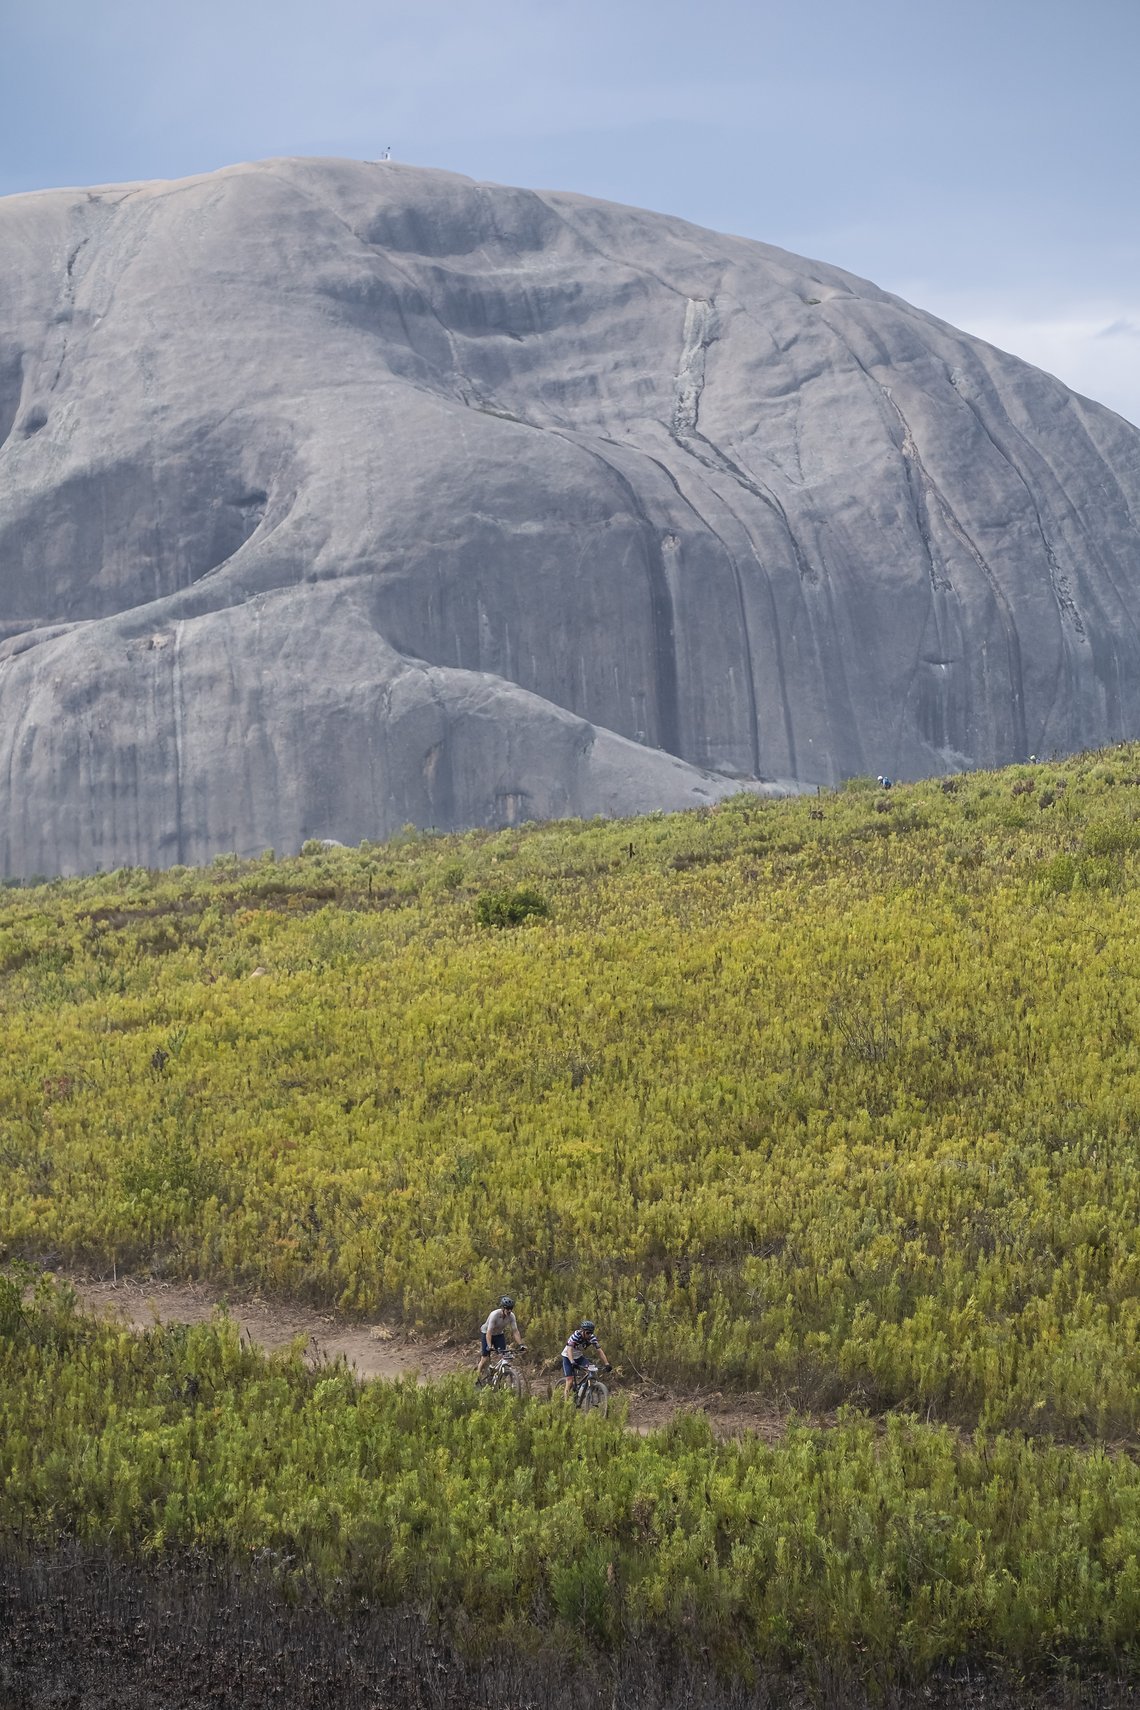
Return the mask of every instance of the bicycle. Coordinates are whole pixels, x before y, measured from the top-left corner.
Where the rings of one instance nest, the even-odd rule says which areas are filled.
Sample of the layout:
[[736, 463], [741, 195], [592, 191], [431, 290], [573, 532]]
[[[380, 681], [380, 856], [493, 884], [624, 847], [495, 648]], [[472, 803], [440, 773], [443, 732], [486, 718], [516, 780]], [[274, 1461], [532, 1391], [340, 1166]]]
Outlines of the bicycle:
[[491, 1390], [511, 1393], [520, 1399], [526, 1397], [529, 1392], [529, 1382], [525, 1374], [515, 1363], [515, 1355], [510, 1349], [499, 1354], [490, 1367], [487, 1373], [479, 1382], [479, 1387]]
[[607, 1385], [600, 1378], [598, 1364], [589, 1362], [583, 1372], [575, 1374], [572, 1381], [571, 1400], [582, 1413], [595, 1412], [604, 1418], [608, 1408], [609, 1392]]

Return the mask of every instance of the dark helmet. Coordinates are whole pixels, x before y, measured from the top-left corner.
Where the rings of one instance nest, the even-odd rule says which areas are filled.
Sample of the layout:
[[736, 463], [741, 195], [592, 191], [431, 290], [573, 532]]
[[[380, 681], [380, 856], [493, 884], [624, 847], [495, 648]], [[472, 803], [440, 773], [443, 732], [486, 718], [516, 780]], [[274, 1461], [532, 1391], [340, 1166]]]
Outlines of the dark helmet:
[[515, 1302], [512, 1297], [505, 1295], [499, 1301], [500, 1308], [506, 1311], [513, 1311]]
[[596, 1328], [594, 1321], [588, 1320], [584, 1320], [581, 1325], [581, 1329], [589, 1334], [593, 1334]]

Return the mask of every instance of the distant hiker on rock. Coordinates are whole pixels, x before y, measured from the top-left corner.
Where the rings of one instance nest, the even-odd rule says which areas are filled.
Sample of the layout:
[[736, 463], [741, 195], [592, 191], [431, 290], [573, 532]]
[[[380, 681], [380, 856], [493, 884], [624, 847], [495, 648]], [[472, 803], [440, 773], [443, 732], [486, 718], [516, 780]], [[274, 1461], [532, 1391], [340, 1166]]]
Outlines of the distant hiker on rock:
[[477, 1385], [482, 1381], [484, 1373], [493, 1352], [505, 1353], [507, 1344], [507, 1333], [509, 1329], [513, 1342], [523, 1352], [525, 1348], [514, 1313], [514, 1299], [504, 1294], [496, 1308], [492, 1309], [481, 1328], [481, 1357], [475, 1373], [475, 1380]]

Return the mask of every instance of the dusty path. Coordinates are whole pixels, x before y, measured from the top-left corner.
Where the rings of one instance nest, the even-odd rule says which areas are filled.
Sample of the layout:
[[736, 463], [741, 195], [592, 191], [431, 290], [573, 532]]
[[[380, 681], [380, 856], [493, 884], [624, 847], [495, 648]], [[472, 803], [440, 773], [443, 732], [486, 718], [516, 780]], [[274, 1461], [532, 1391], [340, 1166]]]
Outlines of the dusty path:
[[[243, 1336], [266, 1352], [282, 1349], [303, 1338], [308, 1357], [316, 1363], [343, 1358], [362, 1380], [395, 1378], [412, 1373], [425, 1382], [474, 1368], [478, 1347], [448, 1335], [418, 1338], [386, 1325], [367, 1326], [350, 1323], [335, 1314], [204, 1283], [169, 1282], [122, 1277], [110, 1282], [57, 1271], [57, 1279], [72, 1286], [82, 1308], [103, 1317], [117, 1319], [138, 1330], [159, 1322], [206, 1323], [223, 1303]], [[684, 1394], [620, 1374], [613, 1389], [628, 1401], [630, 1427], [642, 1432], [663, 1425], [679, 1411], [705, 1410], [717, 1436], [733, 1436], [749, 1429], [771, 1442], [784, 1437], [787, 1416], [757, 1396], [700, 1392]], [[554, 1374], [530, 1360], [527, 1367], [533, 1395], [545, 1396]]]

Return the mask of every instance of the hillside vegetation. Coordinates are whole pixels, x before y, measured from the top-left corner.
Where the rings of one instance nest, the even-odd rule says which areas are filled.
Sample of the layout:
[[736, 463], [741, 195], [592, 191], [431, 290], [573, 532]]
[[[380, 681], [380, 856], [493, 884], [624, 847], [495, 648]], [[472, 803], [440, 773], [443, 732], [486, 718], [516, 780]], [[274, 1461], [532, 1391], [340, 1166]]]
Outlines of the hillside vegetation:
[[480, 1394], [466, 1381], [356, 1385], [345, 1368], [310, 1371], [298, 1356], [267, 1361], [229, 1325], [157, 1327], [143, 1336], [75, 1317], [47, 1290], [29, 1307], [0, 1279], [4, 1390], [0, 1414], [0, 1574], [12, 1539], [24, 1549], [70, 1536], [88, 1546], [109, 1545], [149, 1564], [163, 1608], [178, 1610], [179, 1564], [187, 1555], [273, 1577], [291, 1598], [315, 1585], [335, 1612], [411, 1608], [427, 1614], [477, 1659], [514, 1649], [530, 1655], [552, 1636], [565, 1661], [575, 1634], [610, 1652], [644, 1649], [731, 1678], [794, 1670], [811, 1682], [846, 1680], [834, 1703], [861, 1703], [860, 1688], [917, 1682], [961, 1658], [1038, 1674], [1051, 1666], [1133, 1668], [1140, 1617], [1140, 1473], [1133, 1461], [1000, 1435], [963, 1443], [947, 1428], [892, 1418], [884, 1435], [856, 1417], [825, 1433], [794, 1426], [775, 1448], [752, 1438], [716, 1446], [705, 1418], [688, 1416], [645, 1438], [567, 1408]]
[[556, 1353], [569, 1323], [588, 1310], [614, 1358], [654, 1377], [760, 1388], [795, 1403], [901, 1407], [968, 1426], [1021, 1427], [1072, 1437], [1133, 1433], [1140, 1421], [1140, 984], [1135, 947], [1140, 938], [1140, 749], [880, 791], [868, 780], [836, 794], [773, 803], [742, 795], [714, 810], [629, 822], [572, 822], [454, 838], [409, 832], [389, 844], [158, 872], [138, 869], [5, 891], [0, 898], [0, 1155], [4, 1184], [0, 1238], [9, 1256], [232, 1279], [417, 1324], [473, 1331], [488, 1302], [509, 1286], [532, 1344]]
[[[352, 1625], [383, 1606], [457, 1659], [449, 1702], [471, 1702], [465, 1671], [517, 1653], [551, 1665], [578, 1634], [618, 1673], [640, 1656], [674, 1681], [722, 1679], [726, 1704], [790, 1669], [807, 1696], [843, 1704], [923, 1685], [955, 1666], [1081, 1682], [1090, 1667], [1127, 1698], [1140, 1616], [1140, 1146], [1140, 902], [1140, 749], [881, 791], [866, 780], [821, 797], [770, 803], [743, 795], [714, 810], [624, 823], [570, 823], [340, 849], [11, 888], [0, 896], [0, 1241], [12, 1280], [0, 1282], [0, 1583], [13, 1619], [0, 1640], [0, 1691], [60, 1676], [63, 1639], [30, 1615], [56, 1564], [98, 1631], [111, 1630], [112, 1575], [69, 1567], [66, 1551], [117, 1551], [165, 1652], [168, 1680], [180, 1681], [202, 1565], [304, 1610]], [[75, 1316], [68, 1295], [42, 1282], [29, 1298], [19, 1260], [227, 1280], [418, 1325], [472, 1332], [490, 1301], [510, 1288], [532, 1347], [554, 1356], [570, 1323], [588, 1311], [618, 1364], [663, 1380], [758, 1388], [782, 1406], [843, 1405], [837, 1427], [718, 1445], [697, 1416], [645, 1437], [541, 1403], [512, 1403], [462, 1383], [357, 1385], [345, 1370], [258, 1355], [227, 1321], [134, 1334]], [[392, 1703], [431, 1703], [419, 1664]]]

